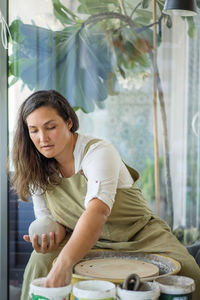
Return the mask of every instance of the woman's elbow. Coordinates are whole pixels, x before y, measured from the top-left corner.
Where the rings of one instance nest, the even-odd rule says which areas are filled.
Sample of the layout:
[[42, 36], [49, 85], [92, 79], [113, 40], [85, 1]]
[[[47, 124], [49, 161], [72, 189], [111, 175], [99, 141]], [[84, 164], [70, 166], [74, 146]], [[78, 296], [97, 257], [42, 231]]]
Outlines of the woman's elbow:
[[101, 200], [97, 198], [93, 198], [90, 202], [89, 201], [88, 208], [94, 210], [104, 218], [105, 221], [105, 223], [110, 213], [110, 209], [108, 205], [106, 204]]

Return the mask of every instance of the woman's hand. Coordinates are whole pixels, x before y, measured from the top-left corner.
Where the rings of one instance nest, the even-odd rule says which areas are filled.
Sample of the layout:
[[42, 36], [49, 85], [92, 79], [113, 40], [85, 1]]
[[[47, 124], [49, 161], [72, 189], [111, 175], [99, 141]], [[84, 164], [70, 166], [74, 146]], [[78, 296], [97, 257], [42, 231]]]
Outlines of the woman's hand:
[[[33, 237], [32, 241], [32, 245], [35, 251], [39, 253], [44, 253], [42, 254], [49, 253], [55, 251], [58, 247], [61, 241], [65, 238], [66, 234], [66, 230], [64, 226], [57, 222], [58, 227], [58, 231], [56, 232], [50, 232], [49, 237], [49, 244], [47, 234], [43, 234], [41, 238], [41, 246], [38, 242], [38, 235], [35, 234]], [[30, 239], [29, 235], [24, 235], [23, 237], [26, 242], [31, 242]]]
[[59, 256], [56, 261], [48, 275], [45, 281], [45, 286], [48, 287], [60, 287], [65, 286], [71, 283], [72, 273], [72, 266], [67, 266], [63, 267], [63, 265], [62, 260], [59, 260]]

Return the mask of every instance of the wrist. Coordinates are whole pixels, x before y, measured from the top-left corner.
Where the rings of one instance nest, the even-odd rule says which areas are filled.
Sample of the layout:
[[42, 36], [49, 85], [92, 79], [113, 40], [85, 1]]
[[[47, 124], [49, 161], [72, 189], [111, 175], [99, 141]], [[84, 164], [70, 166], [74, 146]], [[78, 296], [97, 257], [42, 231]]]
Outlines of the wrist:
[[67, 270], [68, 270], [72, 269], [74, 265], [72, 261], [73, 260], [68, 259], [70, 258], [65, 256], [67, 255], [65, 255], [61, 252], [58, 257], [56, 261], [56, 264], [61, 266], [61, 268], [63, 268]]

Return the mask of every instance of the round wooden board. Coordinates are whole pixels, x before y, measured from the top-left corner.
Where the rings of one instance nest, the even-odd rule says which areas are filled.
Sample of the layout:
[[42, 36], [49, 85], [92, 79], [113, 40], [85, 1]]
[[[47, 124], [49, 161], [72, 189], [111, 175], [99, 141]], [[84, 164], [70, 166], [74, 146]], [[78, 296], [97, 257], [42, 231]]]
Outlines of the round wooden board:
[[83, 261], [74, 266], [74, 273], [80, 275], [88, 277], [96, 278], [113, 279], [120, 279], [124, 280], [128, 275], [134, 273], [138, 274], [142, 278], [151, 277], [159, 274], [159, 268], [153, 264], [149, 263], [139, 260], [121, 258], [115, 257], [117, 258], [112, 258], [92, 259]]

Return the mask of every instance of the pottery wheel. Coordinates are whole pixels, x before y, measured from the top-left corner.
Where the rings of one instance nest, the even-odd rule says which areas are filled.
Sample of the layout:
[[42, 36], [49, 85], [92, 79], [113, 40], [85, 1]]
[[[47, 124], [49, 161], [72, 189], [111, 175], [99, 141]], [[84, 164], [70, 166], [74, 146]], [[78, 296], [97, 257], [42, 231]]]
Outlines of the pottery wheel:
[[139, 260], [129, 259], [125, 259], [116, 257], [115, 258], [92, 259], [85, 261], [83, 261], [74, 266], [74, 273], [84, 276], [89, 277], [108, 279], [120, 279], [124, 280], [129, 274], [135, 273], [142, 278], [154, 276], [159, 274], [159, 268], [153, 264], [149, 263]]

